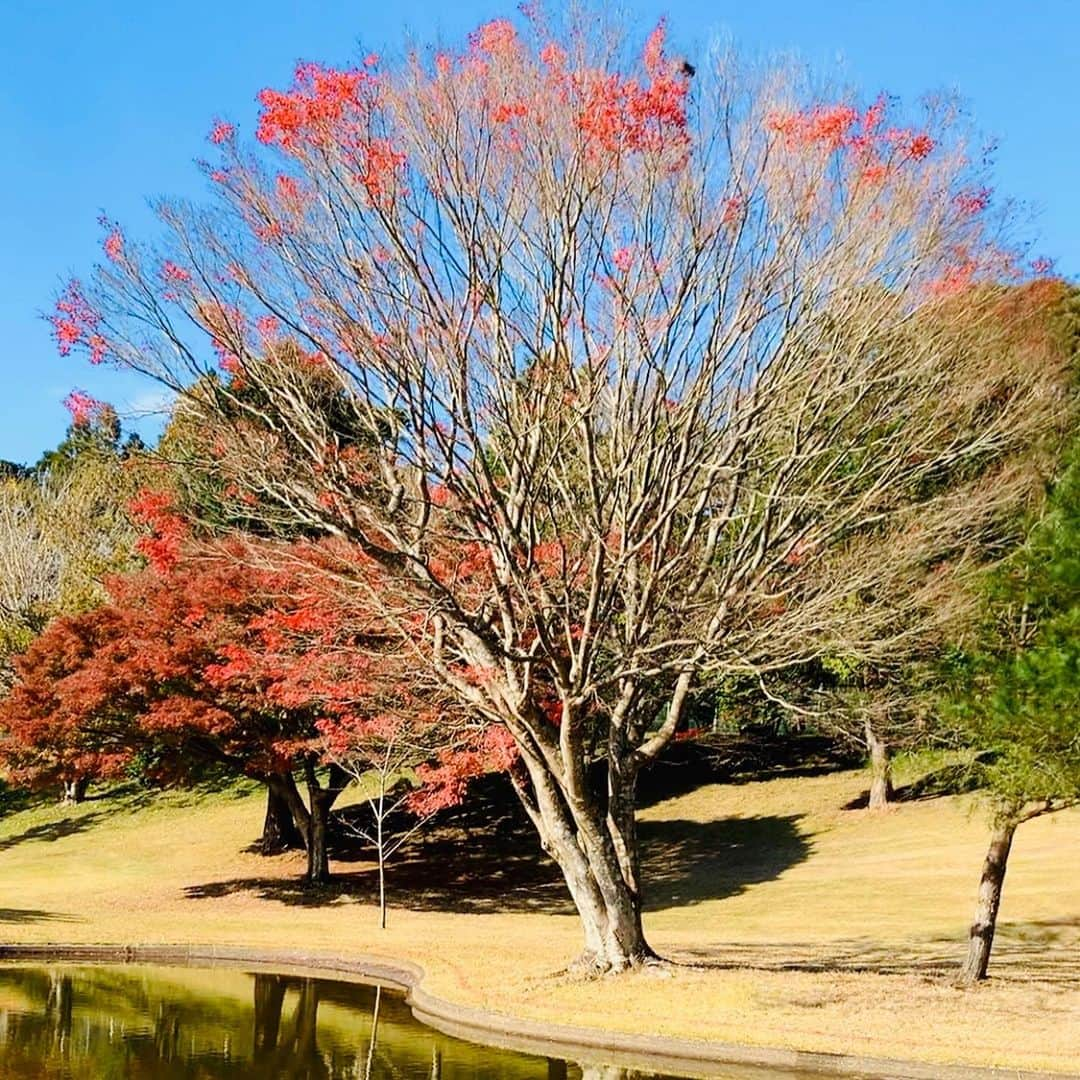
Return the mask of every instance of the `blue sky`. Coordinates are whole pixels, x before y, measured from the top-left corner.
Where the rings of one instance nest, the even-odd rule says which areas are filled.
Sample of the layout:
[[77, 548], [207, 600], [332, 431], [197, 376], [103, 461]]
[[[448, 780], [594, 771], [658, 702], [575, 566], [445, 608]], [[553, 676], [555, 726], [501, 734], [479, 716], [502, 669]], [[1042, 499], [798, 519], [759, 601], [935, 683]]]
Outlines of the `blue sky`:
[[[286, 84], [297, 58], [345, 64], [371, 51], [393, 53], [406, 33], [417, 41], [456, 40], [480, 21], [512, 12], [512, 3], [474, 0], [437, 3], [432, 0], [295, 0], [186, 0], [178, 4], [159, 0], [3, 0], [0, 41], [0, 323], [0, 458], [31, 461], [62, 436], [68, 418], [60, 402], [74, 385], [116, 404], [122, 413], [138, 414], [155, 405], [155, 389], [128, 376], [58, 358], [40, 313], [48, 309], [63, 277], [85, 271], [100, 255], [99, 214], [104, 210], [136, 235], [152, 227], [145, 200], [157, 194], [199, 194], [203, 183], [192, 162], [203, 153], [212, 116], [222, 115], [250, 130], [259, 88]], [[957, 89], [966, 98], [980, 130], [998, 139], [997, 190], [1022, 200], [1035, 211], [1039, 245], [1068, 277], [1080, 276], [1080, 219], [1076, 195], [1080, 178], [1080, 0], [909, 0], [899, 3], [884, 0], [653, 2], [629, 0], [627, 14], [643, 28], [666, 14], [673, 41], [690, 56], [719, 32], [755, 53], [791, 52], [871, 94], [883, 89], [911, 99], [930, 89]]]

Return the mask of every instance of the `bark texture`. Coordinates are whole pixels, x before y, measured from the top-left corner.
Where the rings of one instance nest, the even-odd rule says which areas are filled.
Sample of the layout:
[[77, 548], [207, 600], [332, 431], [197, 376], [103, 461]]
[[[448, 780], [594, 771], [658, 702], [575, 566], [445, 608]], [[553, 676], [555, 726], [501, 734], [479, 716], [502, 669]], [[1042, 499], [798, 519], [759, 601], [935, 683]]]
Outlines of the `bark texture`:
[[865, 738], [870, 761], [871, 779], [868, 806], [870, 810], [882, 810], [887, 808], [892, 800], [894, 792], [892, 781], [892, 767], [888, 746], [875, 730], [869, 720], [865, 722]]
[[305, 833], [295, 820], [290, 801], [284, 791], [290, 783], [295, 791], [295, 783], [290, 775], [287, 779], [281, 778], [276, 786], [267, 782], [267, 802], [260, 847], [262, 854], [273, 855], [288, 850], [301, 849], [305, 847]]
[[582, 974], [616, 973], [640, 967], [657, 958], [645, 939], [641, 916], [642, 899], [637, 864], [636, 828], [633, 787], [626, 784], [626, 775], [609, 771], [608, 805], [605, 809], [583, 783], [572, 796], [557, 785], [548, 770], [524, 756], [530, 791], [519, 781], [515, 787], [540, 836], [542, 848], [557, 862], [582, 922], [584, 939], [583, 953], [571, 967]]
[[998, 821], [995, 825], [983, 867], [979, 886], [975, 917], [970, 929], [968, 951], [957, 981], [963, 985], [972, 985], [986, 978], [992, 947], [1008, 859], [1018, 821], [1016, 817], [1011, 816]]
[[349, 781], [349, 775], [337, 765], [331, 765], [326, 784], [322, 784], [318, 777], [315, 760], [309, 759], [305, 764], [305, 776], [307, 781], [309, 810], [307, 838], [307, 863], [306, 882], [310, 885], [323, 885], [330, 881], [328, 838], [330, 811]]

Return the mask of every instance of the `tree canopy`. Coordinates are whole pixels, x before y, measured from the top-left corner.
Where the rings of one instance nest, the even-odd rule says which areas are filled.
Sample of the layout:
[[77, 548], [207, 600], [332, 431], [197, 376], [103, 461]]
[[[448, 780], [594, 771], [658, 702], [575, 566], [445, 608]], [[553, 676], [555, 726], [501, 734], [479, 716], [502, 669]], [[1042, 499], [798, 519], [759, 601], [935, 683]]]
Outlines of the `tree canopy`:
[[724, 53], [695, 68], [670, 55], [662, 23], [636, 49], [584, 17], [553, 27], [538, 15], [486, 23], [458, 51], [414, 52], [392, 67], [371, 56], [350, 70], [303, 63], [287, 90], [263, 90], [255, 148], [223, 120], [212, 129], [211, 205], [162, 204], [163, 244], [144, 245], [110, 223], [94, 278], [68, 285], [52, 319], [58, 347], [150, 375], [179, 393], [206, 435], [194, 466], [217, 483], [224, 521], [245, 516], [272, 535], [330, 536], [347, 548], [334, 575], [342, 596], [361, 597], [418, 668], [463, 709], [508, 733], [520, 758], [516, 789], [582, 914], [588, 970], [622, 970], [648, 962], [635, 812], [636, 777], [674, 737], [698, 681], [721, 675], [756, 677], [832, 654], [874, 663], [936, 623], [971, 548], [1024, 498], [1029, 479], [1011, 465], [1060, 419], [1063, 358], [1036, 364], [1009, 338], [1032, 314], [1015, 306], [1011, 287], [1046, 269], [1007, 244], [1008, 206], [992, 204], [986, 172], [952, 101], [937, 99], [911, 117], [890, 100], [826, 94], [799, 69], [752, 70]]

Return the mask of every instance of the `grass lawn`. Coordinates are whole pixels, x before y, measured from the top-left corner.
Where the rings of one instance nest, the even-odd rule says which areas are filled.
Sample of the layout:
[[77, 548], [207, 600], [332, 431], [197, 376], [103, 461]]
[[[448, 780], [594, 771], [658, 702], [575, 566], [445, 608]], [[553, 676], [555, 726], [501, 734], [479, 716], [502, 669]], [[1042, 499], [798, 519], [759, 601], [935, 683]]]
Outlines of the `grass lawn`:
[[235, 944], [411, 959], [427, 969], [429, 992], [460, 1003], [535, 1019], [617, 1030], [912, 1059], [1073, 1072], [1080, 1061], [1080, 809], [1033, 821], [1018, 832], [1006, 883], [991, 981], [971, 993], [952, 988], [947, 976], [962, 954], [987, 836], [985, 823], [966, 796], [908, 802], [881, 816], [844, 808], [866, 788], [863, 773], [845, 772], [813, 777], [711, 785], [651, 805], [641, 813], [650, 899], [646, 928], [654, 948], [685, 965], [669, 977], [647, 974], [583, 983], [548, 978], [581, 948], [576, 922], [558, 880], [529, 840], [447, 831], [412, 849], [390, 870], [391, 926], [378, 930], [373, 866], [364, 861], [337, 861], [335, 886], [313, 898], [297, 887], [303, 855], [263, 858], [246, 850], [262, 828], [262, 791], [242, 784], [217, 793], [108, 794], [75, 807], [41, 804], [0, 817], [0, 940], [20, 942]]

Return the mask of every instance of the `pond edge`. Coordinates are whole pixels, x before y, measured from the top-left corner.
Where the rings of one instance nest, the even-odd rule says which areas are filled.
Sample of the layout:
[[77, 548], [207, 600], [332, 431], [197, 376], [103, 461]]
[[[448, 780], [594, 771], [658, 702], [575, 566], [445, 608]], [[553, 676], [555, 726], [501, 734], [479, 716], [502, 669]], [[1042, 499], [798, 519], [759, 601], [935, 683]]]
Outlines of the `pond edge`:
[[461, 1005], [434, 996], [423, 989], [424, 970], [412, 962], [360, 956], [343, 957], [295, 950], [274, 950], [208, 945], [139, 945], [1, 944], [0, 961], [79, 961], [145, 963], [197, 966], [252, 966], [373, 981], [401, 989], [416, 1019], [446, 1035], [529, 1054], [563, 1058], [576, 1063], [601, 1063], [631, 1068], [732, 1077], [731, 1067], [788, 1069], [834, 1076], [854, 1076], [867, 1080], [1078, 1080], [1080, 1074], [922, 1062], [711, 1041], [697, 1041], [657, 1035], [637, 1035], [559, 1024], [547, 1024]]

